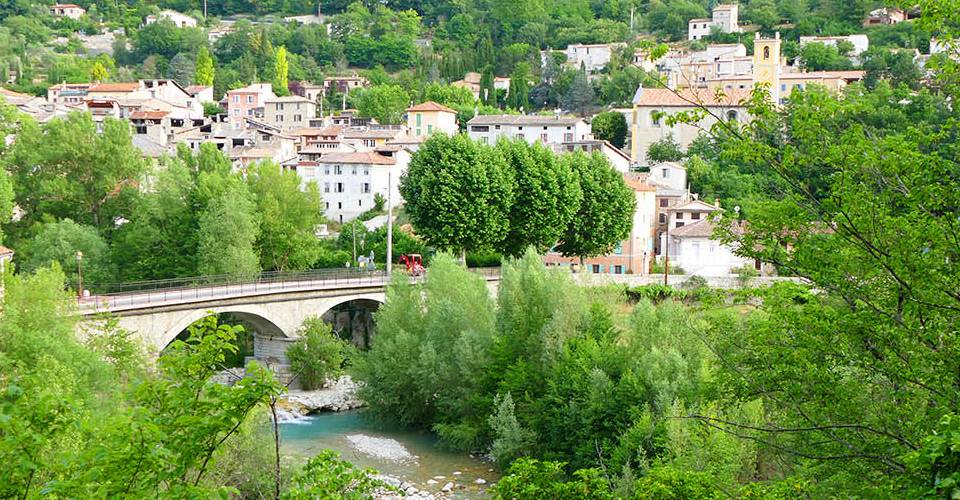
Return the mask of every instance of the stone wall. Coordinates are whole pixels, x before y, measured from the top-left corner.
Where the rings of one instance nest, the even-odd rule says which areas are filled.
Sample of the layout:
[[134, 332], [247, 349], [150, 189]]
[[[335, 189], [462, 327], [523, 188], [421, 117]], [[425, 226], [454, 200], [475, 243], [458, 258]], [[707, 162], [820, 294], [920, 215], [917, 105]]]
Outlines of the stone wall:
[[[576, 273], [574, 278], [583, 285], [621, 284], [633, 287], [654, 284], [663, 284], [663, 275], [598, 274], [586, 273]], [[734, 275], [724, 276], [703, 276], [708, 285], [715, 288], [734, 289], [741, 287], [738, 276]], [[802, 282], [799, 278], [787, 277], [756, 277], [749, 280], [748, 286], [755, 287], [769, 286], [777, 282], [783, 281]], [[668, 284], [673, 287], [679, 287], [689, 279], [692, 275], [668, 275]]]
[[272, 363], [287, 364], [286, 352], [295, 339], [284, 337], [278, 337], [263, 335], [258, 332], [254, 334], [254, 358], [262, 360], [267, 360]]

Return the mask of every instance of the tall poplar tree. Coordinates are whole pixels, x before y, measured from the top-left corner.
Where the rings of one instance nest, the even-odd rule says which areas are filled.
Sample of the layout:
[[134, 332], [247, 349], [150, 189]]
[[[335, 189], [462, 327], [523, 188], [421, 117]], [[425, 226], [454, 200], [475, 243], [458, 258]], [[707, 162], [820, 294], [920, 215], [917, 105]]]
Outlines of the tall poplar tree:
[[275, 73], [273, 81], [273, 90], [278, 95], [284, 95], [288, 94], [288, 74], [289, 70], [288, 53], [285, 47], [281, 46], [276, 50], [274, 64]]
[[205, 47], [201, 47], [198, 52], [195, 63], [194, 83], [198, 85], [209, 86], [214, 86], [215, 68], [213, 60], [209, 50]]

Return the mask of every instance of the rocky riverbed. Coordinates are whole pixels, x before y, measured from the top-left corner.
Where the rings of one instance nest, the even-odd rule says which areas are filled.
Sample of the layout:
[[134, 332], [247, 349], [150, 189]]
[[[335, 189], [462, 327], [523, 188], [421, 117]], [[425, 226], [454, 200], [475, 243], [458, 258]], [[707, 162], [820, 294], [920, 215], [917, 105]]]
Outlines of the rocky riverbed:
[[311, 391], [294, 390], [286, 394], [278, 404], [278, 420], [282, 422], [295, 421], [313, 413], [328, 411], [340, 412], [361, 407], [363, 403], [356, 395], [357, 385], [350, 376], [344, 376], [336, 380], [329, 381], [323, 389]]

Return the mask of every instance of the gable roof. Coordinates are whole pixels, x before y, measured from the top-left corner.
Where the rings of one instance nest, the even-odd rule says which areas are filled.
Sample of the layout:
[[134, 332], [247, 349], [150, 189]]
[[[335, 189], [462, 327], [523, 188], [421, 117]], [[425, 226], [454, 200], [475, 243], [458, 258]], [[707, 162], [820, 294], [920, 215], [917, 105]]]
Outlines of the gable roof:
[[452, 113], [456, 114], [456, 111], [433, 101], [428, 101], [415, 105], [407, 109], [406, 111], [411, 112], [445, 112]]
[[321, 156], [319, 162], [330, 164], [336, 163], [357, 164], [386, 165], [394, 165], [396, 162], [394, 158], [387, 157], [374, 152], [332, 152]]
[[745, 107], [744, 102], [749, 99], [752, 89], [730, 89], [722, 92], [706, 89], [688, 89], [675, 90], [660, 88], [647, 88], [639, 87], [632, 102], [636, 106], [667, 107], [693, 107], [701, 105], [710, 106], [735, 107]]
[[89, 86], [88, 93], [103, 92], [133, 92], [140, 89], [140, 82], [124, 82], [120, 83], [100, 83]]
[[548, 126], [552, 125], [571, 126], [579, 122], [583, 122], [582, 118], [550, 115], [510, 115], [502, 114], [500, 115], [477, 115], [468, 121], [468, 125], [501, 125], [534, 126], [539, 125]]
[[695, 223], [690, 224], [674, 229], [670, 231], [670, 236], [678, 238], [708, 238], [712, 236], [715, 226], [709, 216]]
[[706, 212], [721, 210], [720, 207], [707, 203], [701, 200], [692, 200], [684, 204], [671, 208], [668, 210], [675, 212], [697, 211]]
[[640, 192], [655, 192], [658, 190], [656, 188], [632, 177], [628, 174], [624, 174], [623, 178], [626, 185], [635, 191]]

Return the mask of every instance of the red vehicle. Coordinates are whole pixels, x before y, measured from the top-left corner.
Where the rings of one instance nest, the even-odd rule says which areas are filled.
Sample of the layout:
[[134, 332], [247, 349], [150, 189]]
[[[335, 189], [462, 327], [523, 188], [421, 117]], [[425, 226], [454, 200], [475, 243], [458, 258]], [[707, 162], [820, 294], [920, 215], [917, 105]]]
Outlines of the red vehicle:
[[412, 276], [422, 276], [425, 272], [425, 268], [423, 264], [422, 256], [419, 254], [406, 254], [401, 256], [399, 262], [405, 266], [408, 273]]

